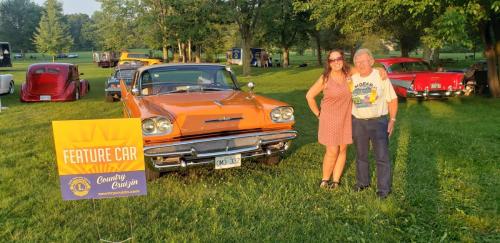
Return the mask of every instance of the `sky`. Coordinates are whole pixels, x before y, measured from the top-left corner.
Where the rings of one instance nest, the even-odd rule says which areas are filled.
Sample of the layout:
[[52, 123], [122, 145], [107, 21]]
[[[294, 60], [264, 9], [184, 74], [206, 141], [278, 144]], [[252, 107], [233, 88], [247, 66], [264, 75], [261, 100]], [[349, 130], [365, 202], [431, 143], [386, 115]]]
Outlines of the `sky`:
[[[82, 13], [88, 14], [90, 17], [93, 13], [93, 12], [100, 9], [100, 3], [98, 3], [94, 0], [57, 0], [63, 4], [63, 13], [65, 14]], [[39, 5], [43, 7], [45, 0], [34, 0], [32, 1]]]

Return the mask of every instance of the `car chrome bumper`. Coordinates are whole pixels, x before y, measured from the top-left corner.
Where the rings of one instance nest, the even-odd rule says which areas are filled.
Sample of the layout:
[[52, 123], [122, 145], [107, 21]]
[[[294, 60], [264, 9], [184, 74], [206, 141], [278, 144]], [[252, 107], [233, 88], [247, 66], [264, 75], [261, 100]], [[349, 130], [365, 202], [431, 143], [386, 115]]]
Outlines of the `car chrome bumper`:
[[464, 93], [460, 90], [458, 90], [452, 91], [454, 90], [448, 91], [442, 91], [444, 90], [436, 91], [412, 91], [408, 90], [407, 93], [407, 97], [410, 98], [438, 98], [449, 97], [460, 96]]
[[213, 165], [215, 161], [215, 157], [240, 154], [242, 158], [246, 158], [269, 155], [276, 153], [283, 152], [289, 148], [291, 140], [297, 137], [297, 132], [293, 130], [287, 130], [283, 131], [277, 131], [250, 133], [226, 136], [202, 139], [197, 139], [185, 141], [181, 141], [151, 146], [145, 146], [144, 150], [144, 154], [148, 163], [155, 169], [161, 171], [170, 171], [177, 170], [188, 167], [192, 167], [206, 165]]

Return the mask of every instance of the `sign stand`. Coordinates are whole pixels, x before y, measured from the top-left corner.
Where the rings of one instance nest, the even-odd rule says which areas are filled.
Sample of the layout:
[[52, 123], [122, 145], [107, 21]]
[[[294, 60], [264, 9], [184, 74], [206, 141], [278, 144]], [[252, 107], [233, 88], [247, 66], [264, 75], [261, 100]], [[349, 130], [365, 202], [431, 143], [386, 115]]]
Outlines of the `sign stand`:
[[3, 109], [4, 110], [8, 109], [8, 107], [3, 107], [2, 104], [1, 99], [1, 95], [0, 97], [0, 113]]
[[131, 214], [130, 209], [128, 209], [129, 217], [130, 235], [127, 239], [119, 241], [114, 241], [103, 239], [100, 233], [99, 227], [99, 223], [98, 216], [96, 210], [96, 206], [95, 199], [92, 199], [93, 208], [96, 227], [99, 239], [100, 242], [115, 243], [131, 242], [133, 240], [132, 233], [132, 225]]

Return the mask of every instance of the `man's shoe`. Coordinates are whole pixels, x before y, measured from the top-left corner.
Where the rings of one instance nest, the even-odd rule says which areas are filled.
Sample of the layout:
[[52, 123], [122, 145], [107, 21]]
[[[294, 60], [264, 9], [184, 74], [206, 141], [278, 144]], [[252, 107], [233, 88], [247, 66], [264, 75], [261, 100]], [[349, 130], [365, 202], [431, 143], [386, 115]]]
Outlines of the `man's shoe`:
[[377, 192], [377, 196], [381, 199], [386, 199], [388, 197], [389, 193]]
[[356, 185], [354, 189], [355, 192], [360, 192], [370, 187], [370, 185], [363, 186], [357, 185]]

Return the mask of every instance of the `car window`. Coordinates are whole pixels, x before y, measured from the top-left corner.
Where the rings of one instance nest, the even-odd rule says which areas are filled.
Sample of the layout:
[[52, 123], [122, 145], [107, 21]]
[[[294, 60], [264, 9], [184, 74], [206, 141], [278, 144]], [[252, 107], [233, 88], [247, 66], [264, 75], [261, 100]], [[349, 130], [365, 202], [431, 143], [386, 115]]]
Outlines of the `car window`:
[[395, 64], [394, 64], [389, 67], [391, 73], [392, 72], [402, 72], [406, 71], [402, 64], [403, 63], [397, 63]]
[[115, 78], [118, 79], [123, 79], [127, 80], [132, 79], [133, 76], [135, 72], [135, 70], [131, 69], [120, 69], [122, 70], [117, 70], [115, 73]]
[[163, 93], [178, 92], [203, 91], [215, 91], [232, 89], [236, 88], [229, 72], [223, 68], [219, 67], [186, 67], [178, 69], [172, 68], [161, 68], [148, 70], [142, 73], [141, 80], [142, 95], [147, 95]]
[[409, 62], [405, 63], [408, 71], [429, 71], [431, 70], [427, 63], [423, 62]]

